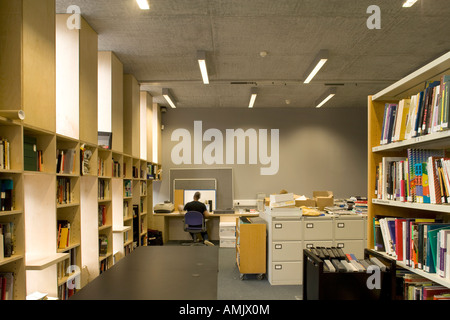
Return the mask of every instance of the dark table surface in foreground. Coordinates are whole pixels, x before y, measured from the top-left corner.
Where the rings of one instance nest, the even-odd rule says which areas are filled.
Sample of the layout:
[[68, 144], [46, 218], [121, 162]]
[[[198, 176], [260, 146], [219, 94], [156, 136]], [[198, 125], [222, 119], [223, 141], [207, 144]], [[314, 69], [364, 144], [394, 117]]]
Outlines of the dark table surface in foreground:
[[218, 248], [205, 246], [150, 246], [137, 248], [134, 252], [122, 259], [111, 268], [99, 276], [74, 295], [70, 300], [217, 300], [218, 252]]

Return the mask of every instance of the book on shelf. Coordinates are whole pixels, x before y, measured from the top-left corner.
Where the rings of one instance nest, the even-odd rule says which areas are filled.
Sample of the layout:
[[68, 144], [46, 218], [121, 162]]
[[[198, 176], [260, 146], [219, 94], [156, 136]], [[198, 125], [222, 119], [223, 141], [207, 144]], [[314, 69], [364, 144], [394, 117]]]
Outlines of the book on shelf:
[[74, 149], [68, 149], [64, 150], [57, 150], [57, 166], [56, 170], [57, 174], [73, 174], [75, 171], [75, 164], [76, 150]]
[[108, 238], [106, 235], [100, 234], [99, 237], [99, 252], [100, 256], [105, 256], [107, 255], [108, 247]]
[[109, 198], [110, 196], [110, 187], [109, 180], [101, 179], [99, 179], [98, 184], [98, 199], [100, 200], [104, 200]]
[[426, 82], [424, 90], [405, 99], [400, 100], [398, 103], [386, 103], [385, 106], [381, 132], [380, 141], [380, 145], [383, 145], [416, 137], [438, 132], [449, 129], [449, 95], [450, 75], [444, 75], [437, 81], [432, 81]]
[[0, 187], [1, 191], [0, 196], [0, 211], [9, 211], [13, 210], [14, 205], [13, 204], [13, 196], [14, 184], [13, 179], [6, 178], [4, 179], [0, 179]]
[[3, 254], [3, 258], [8, 258], [15, 254], [15, 241], [14, 226], [14, 222], [6, 222], [4, 223], [0, 223], [0, 234], [2, 235], [3, 241], [2, 240], [3, 246], [2, 245]]
[[59, 177], [57, 179], [57, 203], [60, 204], [67, 204], [72, 203], [73, 199], [72, 186], [71, 178]]
[[7, 170], [9, 170], [11, 166], [10, 165], [10, 143], [8, 139], [4, 138], [0, 138], [0, 169]]
[[106, 205], [99, 205], [98, 208], [98, 226], [100, 227], [106, 225], [107, 211]]
[[13, 300], [14, 298], [14, 273], [10, 272], [3, 272], [5, 273], [0, 273], [0, 291], [1, 297], [0, 295], [1, 300]]
[[113, 158], [112, 161], [113, 162], [112, 167], [113, 177], [121, 177], [121, 164]]
[[374, 217], [374, 229], [379, 229], [379, 231], [374, 230], [374, 249], [377, 251], [383, 251], [394, 259], [403, 263], [411, 268], [423, 270], [424, 272], [436, 274], [443, 278], [450, 278], [450, 269], [448, 251], [447, 249], [450, 244], [450, 223], [446, 223], [436, 219], [414, 218], [382, 217], [377, 217]]
[[64, 249], [68, 247], [70, 243], [71, 230], [71, 226], [69, 221], [65, 220], [58, 220], [57, 223], [58, 232], [57, 241], [57, 245], [58, 249]]
[[408, 149], [406, 157], [383, 157], [381, 162], [376, 167], [375, 194], [377, 199], [401, 201], [401, 202], [428, 203], [437, 204], [450, 202], [450, 194], [447, 193], [450, 188], [450, 161], [444, 158], [445, 154], [444, 150]]

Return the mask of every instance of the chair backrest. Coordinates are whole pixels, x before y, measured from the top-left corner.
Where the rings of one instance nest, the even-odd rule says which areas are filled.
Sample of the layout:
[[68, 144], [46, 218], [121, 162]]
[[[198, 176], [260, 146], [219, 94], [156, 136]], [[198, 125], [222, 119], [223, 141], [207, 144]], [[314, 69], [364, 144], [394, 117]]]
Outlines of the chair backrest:
[[204, 218], [202, 213], [195, 211], [190, 211], [185, 214], [185, 224], [191, 226], [198, 226], [203, 224], [203, 222]]

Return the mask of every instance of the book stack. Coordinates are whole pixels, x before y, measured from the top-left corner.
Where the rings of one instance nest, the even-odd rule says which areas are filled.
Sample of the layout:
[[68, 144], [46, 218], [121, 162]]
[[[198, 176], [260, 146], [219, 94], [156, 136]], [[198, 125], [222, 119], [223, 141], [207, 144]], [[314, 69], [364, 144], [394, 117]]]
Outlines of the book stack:
[[321, 259], [324, 263], [324, 272], [362, 272], [366, 273], [370, 266], [373, 266], [377, 268], [382, 271], [387, 271], [387, 266], [378, 259], [376, 257], [372, 257], [367, 259], [357, 259], [354, 254], [350, 253], [345, 254], [341, 248], [333, 247], [313, 247], [309, 249], [317, 258]]
[[385, 104], [383, 122], [380, 140], [380, 145], [383, 145], [398, 141], [407, 140], [416, 137], [449, 129], [449, 119], [450, 115], [449, 108], [449, 95], [450, 75], [443, 75], [439, 81], [427, 82], [423, 91], [406, 99], [400, 100], [399, 103], [389, 103]]
[[444, 223], [435, 219], [407, 218], [381, 217], [374, 217], [374, 238], [375, 250], [380, 251], [384, 251], [393, 258], [412, 268], [423, 270], [424, 272], [437, 274], [442, 278], [450, 279], [450, 250], [446, 250], [450, 245], [450, 223]]

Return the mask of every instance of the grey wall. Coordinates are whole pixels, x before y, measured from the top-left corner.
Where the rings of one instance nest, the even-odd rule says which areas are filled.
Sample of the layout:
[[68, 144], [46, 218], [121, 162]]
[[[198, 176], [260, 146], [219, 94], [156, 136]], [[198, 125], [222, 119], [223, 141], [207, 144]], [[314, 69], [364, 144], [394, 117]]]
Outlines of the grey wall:
[[[156, 201], [169, 200], [169, 168], [210, 168], [206, 165], [183, 165], [177, 166], [172, 163], [171, 156], [172, 148], [179, 143], [170, 141], [172, 133], [175, 129], [182, 128], [189, 130], [193, 138], [194, 121], [203, 121], [203, 132], [211, 127], [221, 130], [225, 136], [225, 129], [280, 129], [279, 155], [280, 169], [275, 176], [260, 176], [260, 165], [223, 165], [219, 167], [232, 167], [234, 174], [234, 199], [255, 199], [257, 193], [275, 193], [282, 189], [311, 197], [314, 190], [332, 190], [337, 198], [344, 198], [354, 195], [367, 195], [367, 108], [345, 108], [333, 109], [324, 107], [320, 109], [268, 109], [215, 109], [172, 109], [163, 114], [162, 121], [164, 128], [162, 136], [162, 150], [163, 181], [155, 185]], [[205, 142], [203, 147], [211, 143]]]

